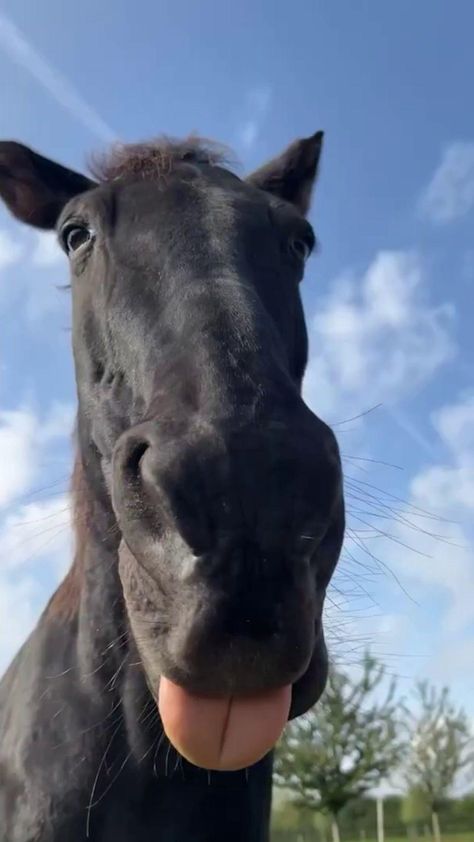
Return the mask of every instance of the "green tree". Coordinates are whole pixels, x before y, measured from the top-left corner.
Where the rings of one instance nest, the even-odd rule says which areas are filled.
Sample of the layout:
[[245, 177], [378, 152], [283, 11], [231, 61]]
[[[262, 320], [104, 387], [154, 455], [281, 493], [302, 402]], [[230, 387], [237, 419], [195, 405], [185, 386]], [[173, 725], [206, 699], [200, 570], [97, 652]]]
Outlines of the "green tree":
[[370, 798], [357, 798], [347, 803], [338, 816], [338, 825], [342, 836], [354, 840], [364, 840], [374, 838], [376, 834], [376, 810], [375, 801]]
[[409, 750], [405, 770], [405, 776], [409, 786], [422, 792], [431, 812], [432, 827], [434, 839], [439, 842], [441, 838], [439, 818], [439, 810], [443, 801], [449, 794], [461, 770], [474, 763], [473, 741], [471, 736], [467, 717], [462, 708], [457, 709], [451, 701], [448, 688], [439, 691], [425, 681], [417, 684], [417, 704], [415, 713], [408, 712]]
[[454, 801], [450, 802], [452, 822], [455, 824], [457, 829], [462, 830], [470, 829], [474, 828], [474, 793], [470, 793], [465, 795], [461, 798]]
[[420, 824], [430, 819], [430, 806], [427, 800], [425, 792], [419, 787], [413, 787], [406, 795], [401, 804], [401, 819], [403, 823], [407, 828], [410, 835], [415, 836], [417, 828]]
[[331, 670], [325, 693], [319, 703], [307, 714], [289, 725], [278, 747], [275, 762], [275, 783], [292, 793], [292, 800], [298, 807], [326, 814], [331, 818], [333, 842], [339, 842], [338, 816], [341, 810], [353, 799], [359, 798], [386, 778], [400, 762], [402, 749], [397, 720], [396, 686], [393, 680], [384, 696], [378, 701], [385, 675], [384, 667], [366, 653], [361, 678], [355, 679], [337, 670]]

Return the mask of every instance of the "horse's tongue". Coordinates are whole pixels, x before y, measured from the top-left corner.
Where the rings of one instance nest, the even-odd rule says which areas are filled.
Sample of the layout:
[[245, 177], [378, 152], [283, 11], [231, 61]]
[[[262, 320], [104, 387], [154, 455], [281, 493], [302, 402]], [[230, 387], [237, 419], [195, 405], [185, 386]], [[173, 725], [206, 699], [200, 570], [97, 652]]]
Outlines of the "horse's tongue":
[[208, 698], [191, 694], [166, 678], [161, 677], [159, 692], [159, 710], [166, 735], [180, 754], [192, 763], [205, 769], [228, 771], [242, 769], [255, 763], [271, 750], [280, 736], [287, 721], [291, 699], [291, 687], [288, 686], [253, 697], [239, 698]]

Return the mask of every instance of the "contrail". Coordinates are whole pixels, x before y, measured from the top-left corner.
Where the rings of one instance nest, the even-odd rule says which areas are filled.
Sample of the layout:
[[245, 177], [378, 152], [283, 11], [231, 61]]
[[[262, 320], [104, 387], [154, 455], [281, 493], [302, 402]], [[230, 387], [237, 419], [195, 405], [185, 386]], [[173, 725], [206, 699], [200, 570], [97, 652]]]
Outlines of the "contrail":
[[117, 140], [117, 135], [95, 110], [88, 105], [67, 79], [45, 59], [38, 52], [13, 22], [4, 14], [0, 12], [0, 48], [17, 64], [27, 70], [34, 79], [67, 111], [88, 130], [102, 141], [112, 142]]
[[385, 406], [384, 408], [388, 415], [398, 424], [400, 428], [418, 444], [432, 459], [436, 459], [439, 455], [428, 439], [406, 415], [406, 414], [399, 409], [395, 409], [389, 406]]

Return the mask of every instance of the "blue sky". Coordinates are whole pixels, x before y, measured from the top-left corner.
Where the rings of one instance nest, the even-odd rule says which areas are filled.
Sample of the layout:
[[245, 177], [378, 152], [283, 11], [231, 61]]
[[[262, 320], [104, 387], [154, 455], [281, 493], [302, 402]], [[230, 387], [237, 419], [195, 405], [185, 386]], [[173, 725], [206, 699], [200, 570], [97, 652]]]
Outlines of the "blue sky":
[[[78, 7], [51, 0], [41, 7], [27, 0], [4, 0], [0, 12], [0, 137], [21, 140], [73, 167], [82, 167], [87, 155], [113, 139], [138, 140], [164, 132], [178, 136], [195, 130], [232, 146], [245, 171], [259, 164], [297, 137], [322, 128], [327, 132], [321, 174], [311, 217], [322, 247], [309, 264], [303, 291], [311, 338], [311, 361], [305, 388], [306, 399], [338, 432], [345, 461], [349, 515], [348, 541], [327, 609], [331, 653], [338, 663], [355, 666], [367, 641], [409, 690], [413, 677], [427, 676], [438, 683], [447, 682], [474, 719], [474, 340], [471, 326], [474, 297], [474, 113], [472, 103], [474, 6], [458, 0], [451, 14], [446, 3], [433, 0], [391, 3], [243, 0], [231, 6], [215, 2], [82, 2]], [[70, 558], [67, 481], [71, 458], [69, 441], [74, 413], [74, 389], [69, 341], [69, 296], [55, 287], [67, 281], [67, 265], [51, 239], [18, 226], [0, 209], [0, 666], [4, 666], [28, 631]]]

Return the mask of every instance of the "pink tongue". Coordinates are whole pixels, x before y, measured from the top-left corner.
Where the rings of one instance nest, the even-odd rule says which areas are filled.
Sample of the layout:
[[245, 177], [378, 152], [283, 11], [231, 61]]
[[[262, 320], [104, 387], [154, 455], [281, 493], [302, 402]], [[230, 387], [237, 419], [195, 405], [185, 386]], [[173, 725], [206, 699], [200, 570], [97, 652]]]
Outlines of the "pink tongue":
[[271, 750], [280, 736], [287, 721], [291, 700], [291, 687], [287, 686], [252, 697], [242, 698], [208, 698], [191, 694], [166, 678], [161, 677], [159, 692], [159, 709], [164, 729], [169, 740], [182, 756], [192, 763], [205, 769], [227, 771], [242, 769], [255, 763]]

